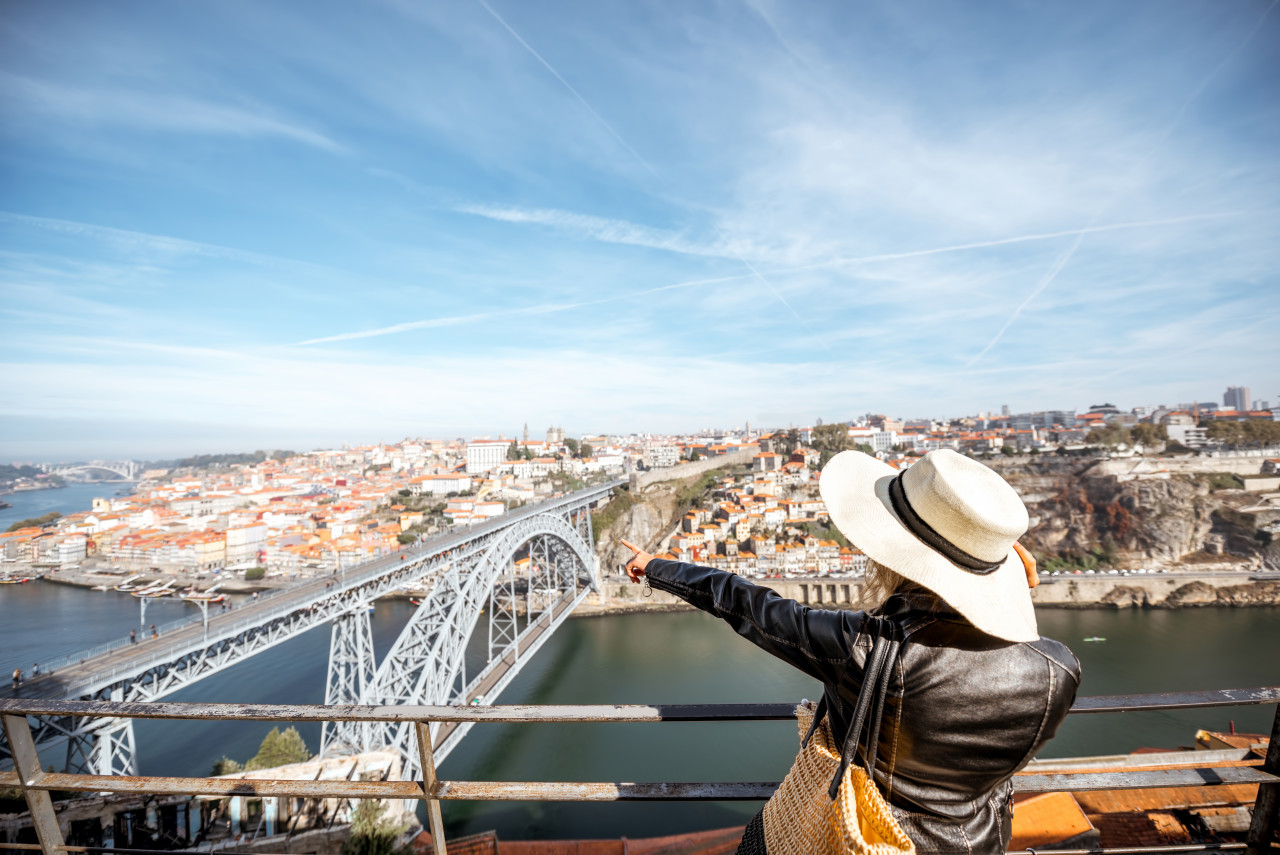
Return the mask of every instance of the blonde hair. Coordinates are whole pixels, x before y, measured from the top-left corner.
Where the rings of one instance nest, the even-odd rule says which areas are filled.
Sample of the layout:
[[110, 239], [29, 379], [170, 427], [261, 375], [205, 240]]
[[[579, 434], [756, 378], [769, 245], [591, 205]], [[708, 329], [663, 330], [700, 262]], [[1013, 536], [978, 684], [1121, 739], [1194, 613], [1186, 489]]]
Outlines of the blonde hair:
[[868, 611], [881, 607], [892, 595], [915, 590], [933, 593], [926, 588], [868, 557], [865, 569], [864, 580], [857, 604], [860, 609]]

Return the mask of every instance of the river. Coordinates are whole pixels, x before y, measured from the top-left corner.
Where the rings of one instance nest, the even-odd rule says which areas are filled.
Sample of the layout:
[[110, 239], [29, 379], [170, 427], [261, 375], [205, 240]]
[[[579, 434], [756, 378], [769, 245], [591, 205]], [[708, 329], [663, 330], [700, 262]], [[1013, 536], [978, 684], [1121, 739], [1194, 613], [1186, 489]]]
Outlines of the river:
[[[696, 612], [608, 616], [569, 620], [522, 671], [499, 700], [504, 703], [671, 703], [785, 701], [818, 696], [818, 684], [752, 647], [714, 619]], [[451, 779], [644, 781], [777, 780], [785, 773], [798, 744], [792, 725], [775, 722], [734, 724], [478, 725], [440, 768]], [[1042, 633], [1069, 642], [1084, 664], [1083, 695], [1274, 685], [1280, 682], [1274, 651], [1280, 648], [1280, 609], [1160, 611], [1039, 610]], [[759, 806], [752, 803], [585, 803], [445, 803], [444, 813], [451, 836], [494, 828], [505, 838], [646, 836], [743, 824]], [[44, 657], [118, 638], [137, 622], [138, 602], [124, 594], [94, 592], [41, 581], [0, 588], [0, 674]], [[1136, 713], [1071, 717], [1043, 756], [1120, 753], [1139, 747], [1189, 745], [1197, 727], [1226, 730], [1231, 718], [1242, 731], [1267, 732], [1273, 711], [1265, 706], [1167, 713]], [[318, 628], [172, 696], [171, 700], [322, 703], [329, 632]], [[145, 774], [204, 775], [222, 754], [242, 761], [253, 755], [269, 723], [141, 721], [137, 726], [140, 770]], [[388, 648], [414, 608], [405, 601], [382, 601], [373, 615], [374, 643], [379, 655]], [[163, 601], [150, 606], [147, 620], [166, 621], [193, 607]], [[298, 727], [312, 750], [318, 746], [318, 724]], [[1105, 643], [1082, 642], [1093, 635], [1107, 638]], [[61, 756], [42, 760], [60, 765]]]
[[9, 508], [0, 508], [0, 531], [7, 529], [15, 522], [40, 516], [53, 511], [66, 515], [72, 513], [91, 510], [94, 497], [114, 497], [118, 490], [130, 491], [136, 482], [119, 481], [95, 483], [70, 483], [65, 487], [0, 494], [0, 499], [13, 506]]

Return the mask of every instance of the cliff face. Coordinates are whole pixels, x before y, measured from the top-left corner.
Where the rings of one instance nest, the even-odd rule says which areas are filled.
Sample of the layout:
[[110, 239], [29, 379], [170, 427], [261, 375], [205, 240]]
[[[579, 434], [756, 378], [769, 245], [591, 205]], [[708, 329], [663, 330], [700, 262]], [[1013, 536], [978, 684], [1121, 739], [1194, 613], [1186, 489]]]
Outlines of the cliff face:
[[625, 539], [643, 549], [653, 552], [662, 538], [671, 530], [676, 501], [677, 481], [653, 485], [643, 489], [632, 506], [622, 513], [614, 523], [598, 532], [597, 550], [603, 575], [613, 573], [631, 557], [632, 553], [620, 544], [620, 539]]
[[1256, 503], [1257, 496], [1231, 490], [1213, 491], [1211, 477], [1182, 475], [1121, 481], [1113, 475], [1093, 474], [1088, 463], [1049, 460], [1001, 467], [1000, 471], [1022, 495], [1031, 515], [1031, 527], [1025, 542], [1039, 555], [1065, 557], [1107, 554], [1120, 566], [1149, 562], [1167, 564], [1189, 561], [1233, 561], [1280, 570], [1280, 538], [1266, 530], [1269, 525], [1280, 520], [1280, 511], [1245, 513], [1240, 509]]

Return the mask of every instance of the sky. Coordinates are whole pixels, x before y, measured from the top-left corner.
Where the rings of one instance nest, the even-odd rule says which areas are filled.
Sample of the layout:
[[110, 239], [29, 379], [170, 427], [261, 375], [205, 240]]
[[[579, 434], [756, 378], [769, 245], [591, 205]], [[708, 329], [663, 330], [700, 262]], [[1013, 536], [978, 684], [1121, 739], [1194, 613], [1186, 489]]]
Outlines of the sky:
[[877, 412], [907, 418], [1012, 411], [1221, 400], [1226, 385], [1249, 385], [1255, 398], [1280, 400], [1280, 20], [1276, 0], [1014, 2], [739, 0], [620, 3], [491, 0], [350, 2], [99, 3], [10, 0], [0, 11], [0, 460], [153, 459], [196, 453], [518, 433], [562, 425], [570, 435], [803, 425]]

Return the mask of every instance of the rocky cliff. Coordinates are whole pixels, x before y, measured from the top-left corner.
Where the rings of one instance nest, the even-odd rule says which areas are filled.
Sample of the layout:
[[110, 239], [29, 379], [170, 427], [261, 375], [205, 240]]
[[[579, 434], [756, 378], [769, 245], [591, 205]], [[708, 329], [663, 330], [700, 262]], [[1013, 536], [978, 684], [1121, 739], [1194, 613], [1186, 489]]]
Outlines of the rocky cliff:
[[1259, 496], [1230, 488], [1231, 479], [1211, 474], [1176, 474], [1156, 472], [1129, 479], [1107, 473], [1093, 461], [1050, 459], [996, 465], [1023, 497], [1031, 514], [1031, 527], [1025, 542], [1039, 555], [1062, 561], [1098, 561], [1120, 565], [1222, 562], [1280, 570], [1280, 508], [1258, 510]]
[[654, 551], [673, 526], [678, 494], [682, 482], [665, 482], [646, 487], [633, 493], [619, 491], [611, 501], [621, 503], [626, 507], [612, 523], [597, 531], [597, 552], [603, 574], [613, 573], [632, 556], [630, 552], [619, 543], [623, 538], [643, 549]]

